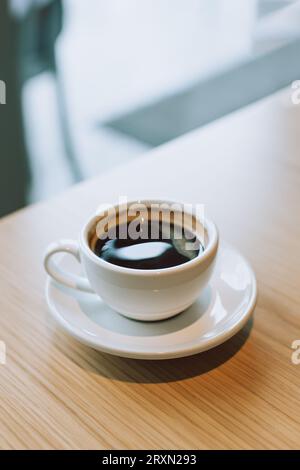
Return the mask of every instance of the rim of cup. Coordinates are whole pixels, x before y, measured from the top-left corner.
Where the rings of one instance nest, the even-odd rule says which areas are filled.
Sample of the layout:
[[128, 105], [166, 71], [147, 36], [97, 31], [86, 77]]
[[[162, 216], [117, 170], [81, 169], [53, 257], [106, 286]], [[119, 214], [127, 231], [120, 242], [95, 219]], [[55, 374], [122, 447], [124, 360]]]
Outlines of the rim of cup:
[[[97, 216], [93, 215], [86, 223], [81, 231], [79, 240], [80, 246], [84, 253], [95, 263], [107, 270], [117, 273], [121, 273], [129, 275], [137, 275], [148, 277], [152, 277], [158, 275], [167, 275], [184, 271], [203, 263], [211, 257], [217, 248], [219, 236], [217, 227], [213, 221], [205, 217], [204, 221], [200, 219], [198, 219], [207, 233], [208, 242], [203, 251], [194, 258], [182, 264], [166, 268], [152, 269], [142, 269], [123, 267], [109, 262], [97, 256], [89, 246], [88, 235], [89, 231], [94, 223]], [[182, 203], [168, 200], [148, 199], [138, 200], [128, 201], [127, 205], [138, 203], [145, 204], [145, 205], [163, 203], [185, 205]], [[118, 204], [112, 204], [111, 207], [118, 207]]]

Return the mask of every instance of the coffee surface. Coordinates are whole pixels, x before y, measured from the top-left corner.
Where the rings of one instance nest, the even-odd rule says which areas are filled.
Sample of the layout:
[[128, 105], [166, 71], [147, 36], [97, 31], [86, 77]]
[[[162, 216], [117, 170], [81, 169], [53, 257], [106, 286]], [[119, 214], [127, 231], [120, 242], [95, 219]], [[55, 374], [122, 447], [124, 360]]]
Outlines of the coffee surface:
[[107, 239], [97, 239], [92, 249], [96, 255], [106, 261], [119, 266], [135, 269], [162, 269], [176, 266], [187, 262], [198, 256], [199, 252], [203, 252], [203, 247], [199, 240], [192, 233], [172, 225], [167, 228], [159, 221], [155, 222], [151, 221], [135, 227], [135, 233], [141, 234], [137, 239], [130, 238], [130, 224], [116, 227], [113, 238], [109, 232]]

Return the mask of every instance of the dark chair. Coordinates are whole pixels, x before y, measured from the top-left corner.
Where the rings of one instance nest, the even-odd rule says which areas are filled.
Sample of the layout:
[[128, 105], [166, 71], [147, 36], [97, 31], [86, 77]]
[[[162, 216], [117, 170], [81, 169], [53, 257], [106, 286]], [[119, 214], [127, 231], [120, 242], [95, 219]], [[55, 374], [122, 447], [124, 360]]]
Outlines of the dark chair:
[[61, 0], [52, 0], [41, 6], [33, 6], [20, 16], [14, 15], [9, 8], [9, 0], [0, 0], [0, 80], [5, 81], [7, 92], [7, 103], [0, 106], [0, 217], [27, 204], [28, 189], [30, 182], [30, 171], [26, 151], [21, 103], [22, 86], [29, 79], [45, 71], [50, 71], [56, 76], [58, 117], [61, 126], [64, 139], [65, 153], [75, 182], [81, 179], [81, 173], [74, 154], [71, 140], [69, 136], [68, 122], [65, 111], [64, 96], [57, 73], [55, 58], [55, 42], [62, 29], [63, 13]]

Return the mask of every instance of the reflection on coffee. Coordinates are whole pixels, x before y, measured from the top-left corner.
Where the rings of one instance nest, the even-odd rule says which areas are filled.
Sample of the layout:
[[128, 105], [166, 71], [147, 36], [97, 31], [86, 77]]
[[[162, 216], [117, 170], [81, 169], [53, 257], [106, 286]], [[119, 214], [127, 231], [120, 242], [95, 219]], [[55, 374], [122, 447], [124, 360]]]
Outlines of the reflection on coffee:
[[148, 270], [151, 269], [162, 269], [177, 266], [192, 260], [200, 254], [205, 248], [193, 233], [180, 227], [170, 223], [167, 228], [161, 221], [147, 221], [135, 227], [136, 232], [140, 236], [134, 240], [129, 234], [130, 230], [130, 224], [120, 225], [114, 228], [112, 232], [114, 236], [109, 231], [106, 238], [102, 240], [94, 236], [91, 242], [91, 248], [97, 256], [110, 263], [127, 268]]

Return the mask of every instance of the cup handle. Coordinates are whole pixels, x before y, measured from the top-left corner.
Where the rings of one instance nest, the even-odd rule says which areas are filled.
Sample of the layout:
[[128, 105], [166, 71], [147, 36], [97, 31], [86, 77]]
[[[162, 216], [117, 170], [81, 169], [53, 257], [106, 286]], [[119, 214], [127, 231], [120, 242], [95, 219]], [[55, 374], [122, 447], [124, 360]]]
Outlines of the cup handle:
[[67, 253], [72, 255], [81, 263], [79, 247], [76, 241], [70, 240], [63, 240], [50, 244], [47, 249], [44, 258], [44, 265], [45, 269], [49, 276], [59, 283], [70, 288], [75, 289], [86, 292], [92, 293], [94, 292], [90, 286], [88, 280], [84, 277], [78, 276], [68, 272], [62, 269], [54, 259], [54, 255], [58, 253]]

